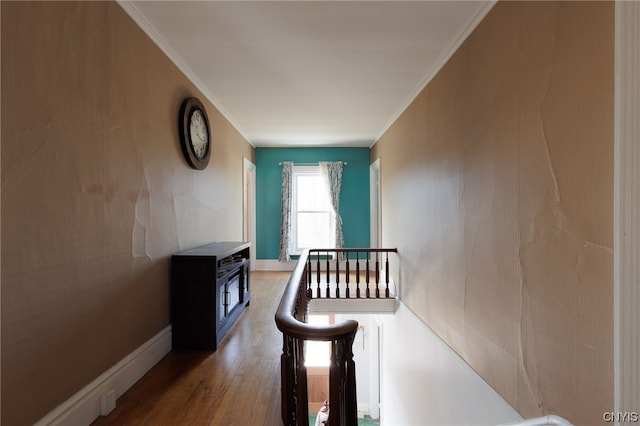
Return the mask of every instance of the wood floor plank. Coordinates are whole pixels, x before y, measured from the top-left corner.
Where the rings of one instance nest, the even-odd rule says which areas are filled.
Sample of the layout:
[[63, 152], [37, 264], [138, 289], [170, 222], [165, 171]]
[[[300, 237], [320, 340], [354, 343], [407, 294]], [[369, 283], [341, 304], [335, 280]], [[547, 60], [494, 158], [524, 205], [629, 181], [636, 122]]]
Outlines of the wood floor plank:
[[282, 348], [282, 334], [277, 330], [274, 320], [274, 315], [290, 274], [289, 272], [260, 272], [251, 273], [251, 303], [221, 342], [216, 352], [189, 351], [171, 352], [135, 384], [131, 389], [118, 399], [116, 408], [112, 413], [93, 422], [93, 426], [177, 425], [246, 426], [273, 426], [282, 424], [280, 413], [280, 356]]

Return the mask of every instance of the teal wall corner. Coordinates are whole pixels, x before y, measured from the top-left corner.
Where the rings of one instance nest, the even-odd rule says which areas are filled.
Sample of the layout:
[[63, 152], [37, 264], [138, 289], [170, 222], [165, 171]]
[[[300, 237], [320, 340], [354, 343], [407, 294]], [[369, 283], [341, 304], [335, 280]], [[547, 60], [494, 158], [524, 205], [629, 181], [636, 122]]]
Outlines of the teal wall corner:
[[320, 161], [344, 161], [348, 163], [344, 168], [339, 213], [342, 218], [345, 247], [370, 247], [370, 199], [369, 182], [370, 148], [261, 148], [255, 149], [256, 169], [256, 258], [266, 260], [277, 259], [279, 251], [281, 208], [281, 167], [279, 163], [283, 161], [292, 161], [296, 163], [316, 163]]

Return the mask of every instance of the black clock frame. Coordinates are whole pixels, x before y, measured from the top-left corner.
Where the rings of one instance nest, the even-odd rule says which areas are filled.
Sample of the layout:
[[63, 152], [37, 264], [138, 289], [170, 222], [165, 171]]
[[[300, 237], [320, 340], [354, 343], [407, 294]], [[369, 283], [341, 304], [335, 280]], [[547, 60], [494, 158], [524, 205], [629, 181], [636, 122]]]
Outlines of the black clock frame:
[[[208, 117], [205, 109], [200, 100], [194, 97], [190, 97], [185, 99], [181, 105], [179, 119], [179, 133], [181, 141], [181, 147], [185, 158], [190, 166], [195, 169], [200, 170], [205, 169], [209, 162], [211, 150], [211, 132]], [[198, 158], [195, 152], [190, 132], [190, 120], [192, 115], [195, 110], [200, 110], [204, 119], [206, 126], [208, 144], [207, 145], [207, 150], [203, 158]]]

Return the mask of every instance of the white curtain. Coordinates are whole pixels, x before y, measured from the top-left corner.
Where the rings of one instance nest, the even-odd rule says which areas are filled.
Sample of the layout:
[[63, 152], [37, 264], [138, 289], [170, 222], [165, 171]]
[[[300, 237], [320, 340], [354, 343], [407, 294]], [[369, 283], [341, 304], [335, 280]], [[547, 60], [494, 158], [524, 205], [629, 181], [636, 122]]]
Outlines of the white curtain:
[[281, 232], [280, 239], [279, 262], [286, 262], [290, 260], [290, 255], [289, 251], [291, 236], [291, 217], [292, 213], [291, 209], [292, 197], [292, 178], [293, 162], [288, 161], [282, 163], [282, 183], [281, 202], [282, 206], [281, 213]]
[[335, 216], [335, 233], [334, 237], [335, 241], [335, 248], [344, 248], [344, 239], [342, 229], [342, 221], [339, 213], [339, 209], [341, 186], [343, 166], [343, 161], [337, 162], [320, 162], [319, 164], [321, 173], [329, 190], [329, 192], [331, 203]]

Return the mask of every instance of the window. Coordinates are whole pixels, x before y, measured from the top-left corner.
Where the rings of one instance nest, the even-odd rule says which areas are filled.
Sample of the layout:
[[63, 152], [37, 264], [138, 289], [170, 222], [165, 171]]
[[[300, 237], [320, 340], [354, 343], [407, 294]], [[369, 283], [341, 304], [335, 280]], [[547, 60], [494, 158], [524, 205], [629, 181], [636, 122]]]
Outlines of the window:
[[290, 251], [294, 254], [300, 254], [304, 248], [335, 248], [335, 219], [329, 196], [329, 192], [322, 175], [319, 166], [294, 166], [292, 176], [292, 235]]

